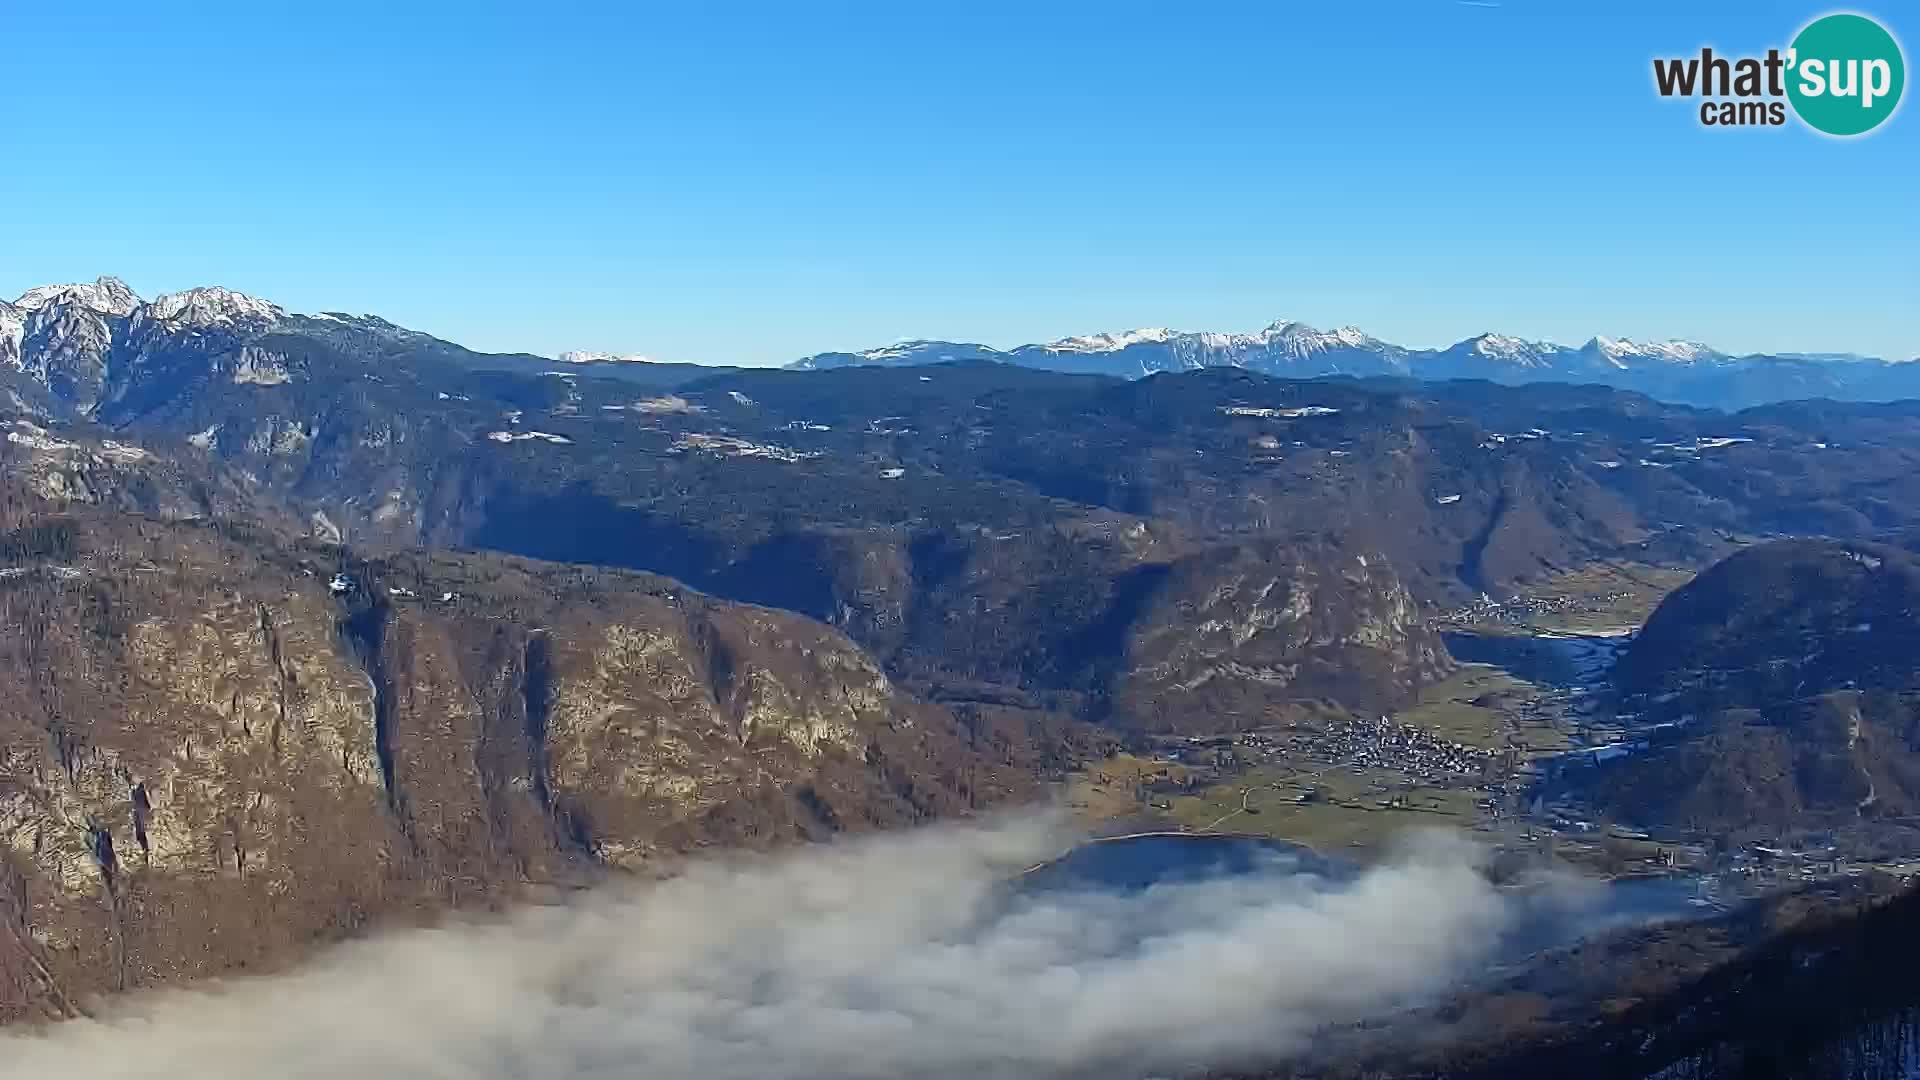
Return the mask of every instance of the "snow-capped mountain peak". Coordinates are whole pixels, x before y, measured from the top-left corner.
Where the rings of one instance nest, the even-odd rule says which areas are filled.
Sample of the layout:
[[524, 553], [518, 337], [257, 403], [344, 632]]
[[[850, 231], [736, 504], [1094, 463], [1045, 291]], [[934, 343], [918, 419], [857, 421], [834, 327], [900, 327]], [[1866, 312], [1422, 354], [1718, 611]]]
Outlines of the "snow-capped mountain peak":
[[1588, 346], [1616, 367], [1623, 367], [1631, 360], [1655, 360], [1676, 363], [1691, 363], [1721, 355], [1714, 350], [1699, 343], [1676, 340], [1661, 342], [1638, 342], [1628, 339], [1596, 336]]
[[30, 312], [55, 303], [73, 303], [102, 314], [126, 317], [141, 303], [140, 297], [116, 277], [100, 276], [95, 282], [46, 285], [27, 290], [13, 304], [19, 308]]
[[881, 363], [901, 361], [910, 362], [938, 362], [961, 359], [973, 356], [1000, 356], [999, 351], [985, 346], [930, 339], [912, 339], [899, 341], [891, 345], [865, 350], [852, 354], [863, 361]]
[[1564, 351], [1562, 346], [1550, 342], [1529, 340], [1509, 335], [1489, 332], [1467, 340], [1465, 344], [1470, 352], [1481, 357], [1523, 367], [1550, 367], [1554, 355]]
[[570, 350], [559, 354], [555, 359], [559, 362], [570, 364], [619, 363], [652, 363], [651, 358], [641, 354], [619, 354], [607, 352], [584, 350]]
[[161, 296], [144, 306], [141, 313], [147, 319], [207, 327], [229, 325], [237, 323], [272, 323], [285, 317], [285, 311], [277, 305], [236, 291], [220, 287], [199, 287]]
[[1347, 326], [1328, 332], [1298, 321], [1279, 320], [1250, 337], [1249, 344], [1276, 347], [1295, 357], [1302, 357], [1336, 348], [1369, 348], [1380, 343], [1356, 327]]
[[1164, 344], [1173, 334], [1168, 328], [1158, 327], [1069, 337], [1049, 343], [1045, 348], [1057, 352], [1093, 353], [1118, 351], [1136, 344]]
[[911, 339], [900, 341], [890, 345], [860, 351], [852, 354], [863, 360], [880, 361], [898, 359], [914, 354], [927, 347], [939, 345], [943, 343], [922, 339]]

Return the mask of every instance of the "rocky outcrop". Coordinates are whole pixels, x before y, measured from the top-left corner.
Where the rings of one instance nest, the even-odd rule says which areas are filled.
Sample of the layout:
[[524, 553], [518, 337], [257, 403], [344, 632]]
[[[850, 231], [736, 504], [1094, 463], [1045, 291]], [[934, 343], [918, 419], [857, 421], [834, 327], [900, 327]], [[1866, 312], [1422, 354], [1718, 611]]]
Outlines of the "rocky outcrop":
[[1310, 702], [1338, 703], [1350, 709], [1379, 711], [1403, 705], [1423, 683], [1444, 673], [1452, 664], [1438, 636], [1429, 630], [1413, 599], [1382, 556], [1321, 546], [1262, 543], [1199, 552], [1167, 567], [1127, 635], [1125, 668], [1114, 691], [1117, 713], [1132, 725], [1193, 730], [1230, 730], [1267, 725], [1288, 707]]
[[1451, 659], [1387, 557], [1371, 546], [1304, 538], [1204, 545], [1119, 515], [1088, 515], [1081, 519], [1002, 533], [980, 530], [912, 537], [899, 531], [790, 533], [765, 542], [702, 583], [733, 596], [807, 611], [847, 632], [900, 676], [946, 697], [1007, 702], [1048, 702], [1127, 728], [1208, 732], [1263, 726], [1302, 704], [1371, 712], [1399, 706], [1424, 682], [1450, 669]]
[[93, 309], [77, 302], [48, 304], [26, 317], [17, 365], [31, 379], [44, 385], [55, 399], [82, 415], [91, 415], [106, 390], [116, 317]]
[[994, 742], [991, 759], [953, 714], [902, 694], [863, 651], [833, 629], [791, 614], [718, 602], [661, 579], [483, 557], [413, 556], [358, 563], [327, 547], [290, 547], [259, 530], [89, 514], [23, 522], [1, 536], [0, 620], [0, 992], [0, 1018], [71, 1013], [99, 992], [287, 961], [309, 942], [351, 932], [366, 922], [503, 899], [619, 869], [648, 870], [705, 843], [760, 845], [959, 812], [1030, 790], [1035, 771], [1018, 743]]
[[293, 519], [281, 512], [278, 502], [242, 475], [181, 446], [175, 455], [160, 453], [88, 424], [60, 422], [0, 410], [0, 499], [24, 499], [22, 508], [38, 513], [78, 505], [118, 510], [169, 519], [202, 518], [225, 513], [244, 513], [254, 518], [285, 524]]

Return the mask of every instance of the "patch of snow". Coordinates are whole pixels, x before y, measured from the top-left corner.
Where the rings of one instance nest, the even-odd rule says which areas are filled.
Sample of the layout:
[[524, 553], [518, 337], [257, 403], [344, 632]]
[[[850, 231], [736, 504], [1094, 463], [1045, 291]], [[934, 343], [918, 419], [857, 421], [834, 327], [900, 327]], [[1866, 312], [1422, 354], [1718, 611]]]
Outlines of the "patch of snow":
[[[974, 355], [995, 356], [1000, 354], [999, 350], [977, 345], [963, 345], [951, 342], [914, 339], [898, 341], [893, 344], [848, 354], [864, 361], [888, 361], [915, 360], [921, 362], [935, 362], [961, 359]], [[800, 363], [801, 367], [811, 367], [818, 357], [810, 357]]]
[[1340, 409], [1322, 406], [1310, 406], [1279, 408], [1240, 406], [1220, 406], [1220, 411], [1226, 415], [1235, 416], [1270, 418], [1295, 418], [1338, 414]]
[[1562, 347], [1549, 342], [1533, 341], [1496, 333], [1487, 333], [1471, 340], [1470, 350], [1480, 356], [1525, 368], [1540, 368], [1552, 366], [1552, 357], [1562, 351]]
[[222, 326], [237, 323], [273, 323], [285, 317], [285, 311], [272, 303], [223, 287], [201, 287], [161, 296], [140, 308], [138, 315], [142, 318], [200, 326]]
[[30, 449], [46, 452], [73, 450], [78, 448], [77, 444], [56, 438], [46, 429], [25, 421], [14, 421], [11, 426], [18, 429], [7, 433], [7, 442]]
[[222, 425], [215, 424], [200, 432], [188, 436], [187, 442], [196, 447], [203, 450], [212, 449]]
[[906, 471], [904, 468], [897, 467], [882, 469], [879, 475], [885, 479], [897, 479], [903, 477]]
[[755, 407], [756, 403], [750, 396], [738, 391], [728, 391], [728, 396], [737, 404], [743, 407]]
[[561, 352], [555, 359], [559, 362], [571, 364], [618, 363], [649, 363], [653, 362], [649, 357], [639, 354], [619, 354], [607, 352], [580, 350]]
[[754, 443], [741, 438], [700, 433], [688, 433], [675, 441], [668, 452], [681, 453], [692, 451], [702, 451], [726, 457], [743, 457], [764, 458], [792, 463], [823, 456], [821, 452], [802, 452], [783, 447]]
[[698, 404], [678, 395], [669, 394], [652, 398], [637, 400], [629, 406], [633, 411], [650, 414], [683, 414], [702, 413], [707, 411], [706, 406]]
[[1437, 496], [1434, 501], [1437, 505], [1449, 505], [1460, 502], [1463, 496], [1459, 494], [1449, 494], [1451, 495]]
[[539, 440], [558, 445], [568, 445], [573, 442], [570, 438], [560, 435], [536, 431], [519, 432], [493, 431], [486, 436], [489, 440], [502, 444], [509, 444], [520, 441]]
[[1643, 342], [1599, 336], [1592, 339], [1590, 346], [1613, 367], [1621, 369], [1628, 368], [1632, 360], [1652, 360], [1671, 363], [1690, 364], [1722, 355], [1707, 346], [1693, 342], [1674, 340], [1663, 342]]
[[1277, 350], [1296, 359], [1338, 348], [1372, 348], [1384, 345], [1353, 326], [1341, 327], [1329, 333], [1300, 322], [1281, 320], [1252, 335], [1224, 335], [1226, 348], [1260, 347]]
[[14, 301], [14, 306], [31, 311], [55, 303], [73, 303], [102, 314], [125, 317], [140, 305], [140, 298], [118, 278], [102, 276], [92, 283], [49, 285], [30, 289]]
[[129, 463], [147, 460], [153, 456], [141, 447], [125, 444], [111, 440], [103, 440], [100, 447], [99, 456], [116, 462]]
[[1047, 350], [1055, 352], [1086, 353], [1118, 351], [1133, 345], [1146, 343], [1157, 344], [1165, 343], [1173, 334], [1169, 329], [1161, 327], [1136, 329], [1114, 333], [1104, 333], [1064, 338], [1044, 346]]

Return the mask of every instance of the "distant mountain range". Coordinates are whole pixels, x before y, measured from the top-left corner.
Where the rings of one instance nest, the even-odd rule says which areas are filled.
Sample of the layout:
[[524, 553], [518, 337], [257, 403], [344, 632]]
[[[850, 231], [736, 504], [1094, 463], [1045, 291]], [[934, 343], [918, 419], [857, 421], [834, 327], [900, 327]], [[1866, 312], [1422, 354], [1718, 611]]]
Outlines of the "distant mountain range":
[[1392, 376], [1432, 379], [1478, 378], [1509, 384], [1551, 381], [1615, 386], [1679, 403], [1734, 409], [1775, 401], [1825, 397], [1841, 400], [1890, 400], [1920, 396], [1920, 366], [1848, 354], [1727, 354], [1692, 341], [1641, 342], [1601, 336], [1575, 347], [1488, 332], [1440, 350], [1416, 350], [1385, 342], [1351, 326], [1326, 332], [1299, 322], [1279, 321], [1253, 334], [1230, 334], [1149, 328], [1084, 336], [1002, 350], [976, 343], [909, 341], [865, 351], [815, 354], [789, 366], [804, 370], [877, 365], [913, 365], [965, 360], [990, 360], [1046, 370], [1137, 378], [1157, 373], [1212, 367], [1239, 367], [1281, 377]]
[[[1550, 382], [1606, 385], [1677, 403], [1733, 410], [1779, 401], [1821, 398], [1868, 402], [1920, 398], [1920, 364], [1846, 354], [1728, 354], [1691, 341], [1641, 342], [1600, 336], [1576, 347], [1488, 332], [1440, 350], [1416, 350], [1383, 341], [1351, 326], [1325, 332], [1300, 322], [1278, 321], [1255, 333], [1180, 332], [1158, 327], [1080, 336], [1004, 350], [978, 343], [916, 340], [861, 351], [817, 353], [787, 365], [798, 370], [988, 361], [1048, 371], [1128, 378], [1213, 367], [1240, 368], [1285, 378], [1394, 376], [1424, 379], [1484, 379], [1503, 384]], [[660, 388], [734, 368], [653, 361], [641, 355], [572, 350], [555, 357], [477, 352], [371, 315], [291, 313], [279, 305], [222, 287], [196, 288], [145, 301], [115, 277], [89, 283], [39, 286], [0, 306], [0, 371], [22, 371], [82, 414], [122, 392], [143, 351], [181, 336], [204, 345], [272, 334], [305, 337], [359, 355], [428, 355], [474, 370], [537, 371], [557, 365]]]
[[643, 357], [572, 351], [556, 357], [478, 352], [369, 314], [290, 312], [277, 304], [223, 287], [196, 288], [144, 300], [118, 278], [102, 277], [93, 282], [35, 287], [11, 302], [0, 300], [0, 404], [49, 415], [111, 416], [117, 411], [138, 411], [142, 401], [166, 398], [210, 371], [239, 383], [291, 379], [280, 359], [298, 343], [361, 360], [416, 366], [445, 364], [460, 370], [536, 374], [558, 367], [660, 388], [733, 369], [651, 362]]

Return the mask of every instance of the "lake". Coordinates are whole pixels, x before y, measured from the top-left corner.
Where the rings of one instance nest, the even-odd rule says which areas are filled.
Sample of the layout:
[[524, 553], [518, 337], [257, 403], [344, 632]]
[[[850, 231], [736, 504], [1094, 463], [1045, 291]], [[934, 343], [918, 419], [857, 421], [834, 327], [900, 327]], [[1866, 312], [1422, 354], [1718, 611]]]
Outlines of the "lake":
[[1163, 884], [1184, 883], [1260, 873], [1289, 874], [1313, 874], [1325, 877], [1351, 877], [1357, 868], [1328, 859], [1302, 846], [1265, 838], [1236, 835], [1150, 834], [1089, 842], [1026, 875], [1029, 886], [1046, 889], [1087, 888], [1132, 892]]
[[1569, 690], [1597, 691], [1605, 685], [1617, 654], [1631, 641], [1627, 635], [1597, 636], [1545, 633], [1523, 635], [1485, 634], [1455, 631], [1441, 635], [1450, 654], [1460, 662], [1486, 664], [1502, 668], [1519, 678], [1543, 686]]
[[[1354, 862], [1322, 856], [1304, 847], [1268, 838], [1238, 835], [1149, 834], [1087, 843], [1024, 876], [1020, 887], [1023, 892], [1094, 891], [1134, 894], [1159, 886], [1188, 884], [1233, 877], [1310, 875], [1334, 883], [1349, 881], [1365, 871]], [[1604, 881], [1563, 874], [1525, 886], [1502, 887], [1501, 896], [1512, 905], [1512, 915], [1497, 961], [1506, 963], [1615, 929], [1656, 922], [1699, 918], [1715, 911], [1698, 903], [1698, 883], [1685, 877], [1637, 878]]]

